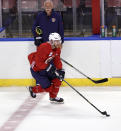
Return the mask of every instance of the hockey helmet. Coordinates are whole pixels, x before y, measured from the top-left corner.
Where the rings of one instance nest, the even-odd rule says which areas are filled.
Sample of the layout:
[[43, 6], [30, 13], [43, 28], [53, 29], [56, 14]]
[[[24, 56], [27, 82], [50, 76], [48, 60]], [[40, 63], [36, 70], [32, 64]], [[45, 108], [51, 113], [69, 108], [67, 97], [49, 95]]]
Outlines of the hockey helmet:
[[54, 32], [56, 33], [50, 33], [49, 37], [49, 41], [54, 40], [52, 41], [59, 40], [61, 44], [61, 37], [58, 33]]

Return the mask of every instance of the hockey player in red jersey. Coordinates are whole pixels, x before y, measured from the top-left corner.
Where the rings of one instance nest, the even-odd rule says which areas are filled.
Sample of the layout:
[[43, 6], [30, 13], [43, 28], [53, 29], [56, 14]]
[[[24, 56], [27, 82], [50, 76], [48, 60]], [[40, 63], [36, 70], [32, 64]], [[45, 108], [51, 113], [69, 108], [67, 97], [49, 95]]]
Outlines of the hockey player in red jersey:
[[49, 42], [43, 43], [39, 46], [38, 45], [37, 51], [30, 54], [29, 54], [28, 58], [31, 66], [30, 70], [32, 75], [36, 81], [36, 86], [32, 87], [29, 87], [30, 95], [34, 98], [36, 97], [36, 93], [49, 92], [50, 101], [52, 102], [63, 103], [65, 99], [57, 97], [58, 92], [61, 85], [61, 83], [64, 78], [65, 72], [62, 68], [62, 63], [60, 57], [61, 50], [60, 48], [61, 42], [61, 38], [59, 34], [57, 33], [51, 33], [49, 36]]

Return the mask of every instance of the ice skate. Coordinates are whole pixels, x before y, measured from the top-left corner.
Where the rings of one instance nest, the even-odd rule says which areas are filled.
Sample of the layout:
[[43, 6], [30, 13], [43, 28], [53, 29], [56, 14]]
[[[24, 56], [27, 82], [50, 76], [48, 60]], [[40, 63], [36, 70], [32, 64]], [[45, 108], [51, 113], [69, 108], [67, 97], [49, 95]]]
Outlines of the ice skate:
[[32, 98], [36, 98], [36, 92], [35, 94], [32, 90], [33, 87], [30, 86], [29, 89], [30, 94]]
[[64, 99], [62, 98], [57, 97], [55, 98], [50, 98], [50, 102], [53, 103], [58, 103], [63, 104], [64, 103]]

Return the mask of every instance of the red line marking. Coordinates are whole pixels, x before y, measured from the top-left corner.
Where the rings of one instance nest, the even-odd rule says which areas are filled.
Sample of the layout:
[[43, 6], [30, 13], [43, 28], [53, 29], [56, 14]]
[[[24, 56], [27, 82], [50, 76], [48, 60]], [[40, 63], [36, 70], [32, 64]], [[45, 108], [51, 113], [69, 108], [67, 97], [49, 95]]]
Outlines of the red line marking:
[[12, 114], [12, 116], [10, 116], [8, 120], [1, 126], [3, 127], [0, 127], [0, 131], [15, 131], [15, 130], [18, 126], [26, 117], [35, 107], [41, 99], [42, 98], [44, 94], [40, 94], [42, 95], [38, 95], [37, 98], [34, 98], [28, 97], [24, 102], [17, 110], [17, 111]]

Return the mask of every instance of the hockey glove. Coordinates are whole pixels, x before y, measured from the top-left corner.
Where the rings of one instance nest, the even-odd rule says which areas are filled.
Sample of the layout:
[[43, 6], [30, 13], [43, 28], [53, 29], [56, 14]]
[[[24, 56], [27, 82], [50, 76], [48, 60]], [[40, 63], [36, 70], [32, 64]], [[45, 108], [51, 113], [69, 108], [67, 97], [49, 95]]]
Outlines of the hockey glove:
[[39, 27], [41, 26], [37, 26], [35, 29], [36, 36], [34, 38], [34, 43], [37, 47], [38, 46], [42, 43], [43, 43], [43, 38], [42, 37], [43, 33], [41, 28]]
[[51, 79], [57, 78], [56, 72], [55, 74], [56, 69], [54, 65], [50, 64], [47, 68], [46, 70], [48, 75]]
[[58, 77], [62, 82], [65, 76], [65, 70], [63, 69], [59, 69], [61, 70], [57, 70], [58, 75], [59, 75]]
[[39, 46], [42, 42], [43, 44], [43, 40], [41, 36], [37, 37], [34, 37], [34, 44], [37, 46]]

